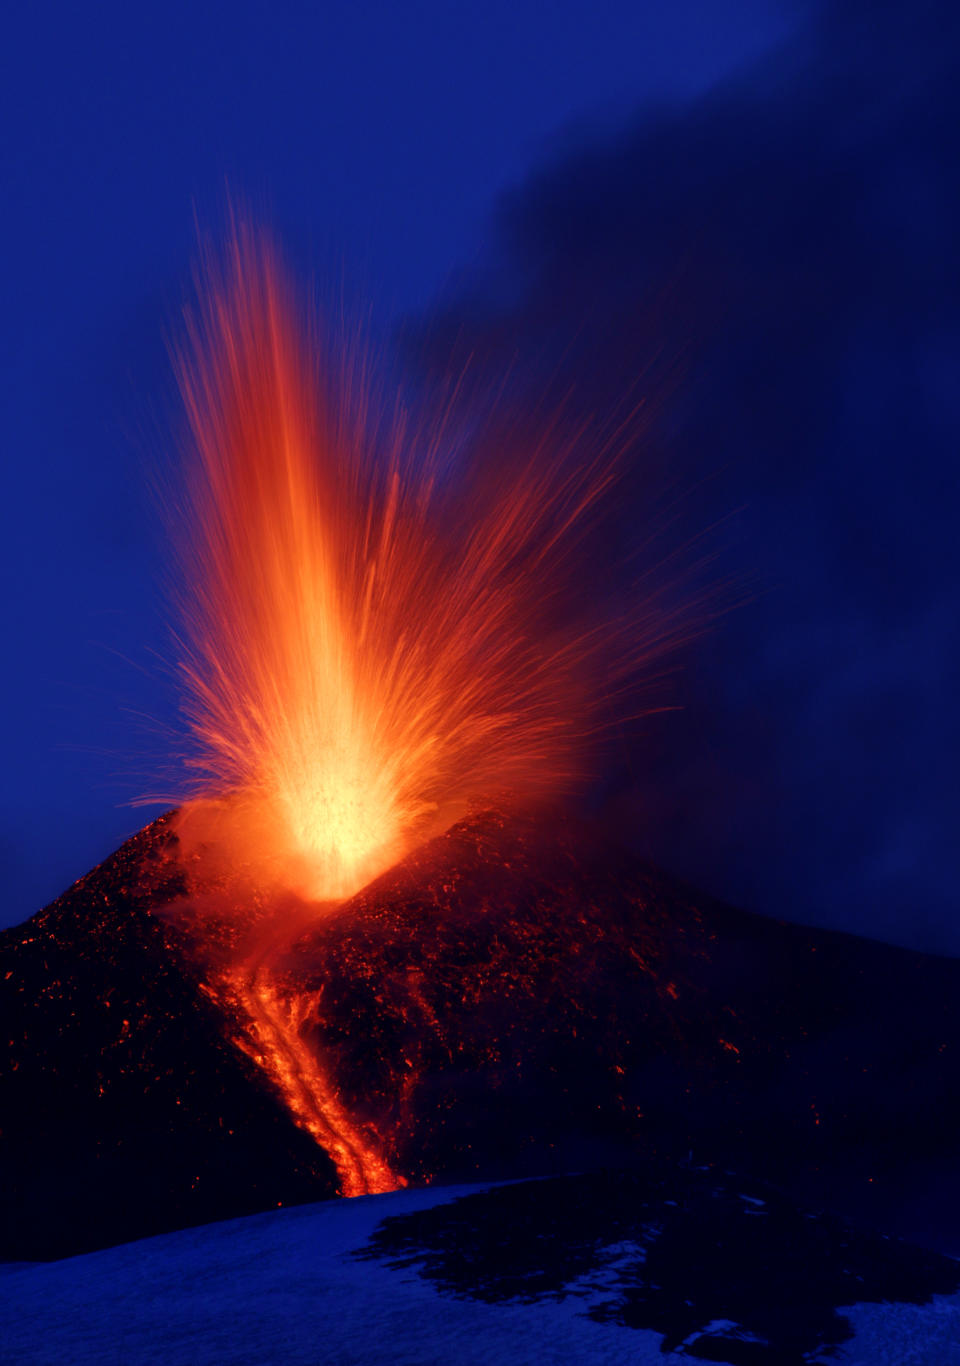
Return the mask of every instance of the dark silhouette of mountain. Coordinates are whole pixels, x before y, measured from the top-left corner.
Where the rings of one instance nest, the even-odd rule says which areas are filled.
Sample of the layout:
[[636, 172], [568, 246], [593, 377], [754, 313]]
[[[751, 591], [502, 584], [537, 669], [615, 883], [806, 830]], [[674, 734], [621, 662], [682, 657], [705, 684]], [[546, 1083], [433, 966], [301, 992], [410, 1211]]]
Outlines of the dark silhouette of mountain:
[[489, 813], [454, 827], [315, 925], [291, 947], [277, 973], [281, 991], [321, 1002], [301, 1030], [328, 1065], [352, 1114], [375, 1125], [392, 1165], [416, 1180], [557, 1173], [650, 1152], [722, 1162], [784, 1184], [805, 1201], [831, 1205], [907, 1236], [960, 1248], [960, 963], [842, 934], [787, 924], [720, 904], [562, 820], [522, 820]]
[[171, 836], [167, 819], [160, 818], [27, 923], [0, 934], [0, 1017], [7, 1046], [0, 1087], [0, 1255], [18, 1260], [61, 1256], [155, 1233], [331, 1194], [336, 1188], [332, 1164], [262, 1082], [255, 1066], [225, 1037], [224, 1022], [183, 966], [173, 926], [151, 912], [182, 895], [182, 881], [164, 858]]
[[167, 817], [155, 822], [43, 912], [0, 938], [0, 1009], [11, 1048], [0, 1081], [3, 1254], [12, 1258], [56, 1256], [181, 1226], [334, 1194], [344, 1182], [343, 1151], [328, 1155], [292, 1117], [299, 1104], [257, 1057], [240, 1005], [217, 976], [241, 943], [271, 943], [257, 958], [256, 983], [288, 1030], [282, 1060], [313, 1059], [324, 1081], [314, 1104], [337, 1106], [357, 1138], [402, 1182], [520, 1176], [644, 1162], [718, 1164], [775, 1184], [803, 1203], [826, 1206], [947, 1249], [957, 1247], [960, 1123], [960, 963], [740, 912], [702, 896], [560, 816], [520, 817], [487, 812], [460, 822], [338, 908], [266, 907], [255, 898], [220, 917], [193, 869], [177, 870], [176, 837]]

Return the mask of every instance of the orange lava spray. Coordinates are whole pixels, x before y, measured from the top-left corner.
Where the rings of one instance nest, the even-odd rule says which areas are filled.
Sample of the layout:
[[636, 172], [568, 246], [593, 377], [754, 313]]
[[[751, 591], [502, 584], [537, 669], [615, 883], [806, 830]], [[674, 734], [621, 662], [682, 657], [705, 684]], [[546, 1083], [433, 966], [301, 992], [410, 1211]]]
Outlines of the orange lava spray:
[[378, 412], [363, 362], [332, 358], [306, 324], [272, 248], [248, 228], [238, 227], [223, 262], [207, 270], [200, 310], [191, 316], [178, 369], [193, 445], [183, 535], [182, 668], [200, 797], [217, 801], [220, 830], [233, 829], [238, 858], [274, 881], [315, 901], [345, 898], [400, 858], [415, 843], [491, 792], [553, 793], [569, 785], [584, 721], [582, 667], [604, 638], [599, 626], [558, 629], [555, 602], [571, 550], [615, 476], [615, 439], [590, 445], [583, 430], [565, 431], [558, 415], [526, 449], [496, 451], [489, 460], [464, 464], [448, 419], [415, 425], [399, 406]]

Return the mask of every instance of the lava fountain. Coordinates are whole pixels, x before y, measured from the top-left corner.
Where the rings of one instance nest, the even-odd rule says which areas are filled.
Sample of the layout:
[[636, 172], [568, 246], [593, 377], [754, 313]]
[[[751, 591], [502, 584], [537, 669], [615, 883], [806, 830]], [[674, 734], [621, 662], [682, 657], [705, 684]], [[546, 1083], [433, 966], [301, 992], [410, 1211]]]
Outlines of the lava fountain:
[[271, 991], [271, 966], [308, 918], [351, 895], [481, 800], [505, 793], [528, 801], [569, 788], [582, 768], [585, 743], [597, 720], [591, 703], [684, 633], [685, 623], [675, 615], [629, 609], [627, 621], [605, 618], [594, 602], [574, 610], [568, 591], [578, 576], [576, 549], [594, 528], [640, 410], [601, 431], [566, 423], [562, 410], [542, 422], [534, 439], [500, 422], [496, 440], [457, 430], [455, 383], [433, 419], [414, 419], [399, 401], [385, 402], [360, 351], [330, 348], [302, 310], [273, 246], [250, 227], [237, 224], [225, 253], [208, 256], [176, 366], [189, 426], [185, 490], [175, 501], [183, 585], [179, 592], [180, 670], [192, 740], [193, 791], [181, 810], [179, 834], [189, 864], [220, 872], [220, 896], [250, 896], [274, 908], [236, 948], [210, 989], [232, 998], [245, 1022], [237, 1041], [271, 1075], [295, 1116], [337, 1160], [346, 1193], [388, 1188], [398, 1180], [341, 1110], [322, 1069]]

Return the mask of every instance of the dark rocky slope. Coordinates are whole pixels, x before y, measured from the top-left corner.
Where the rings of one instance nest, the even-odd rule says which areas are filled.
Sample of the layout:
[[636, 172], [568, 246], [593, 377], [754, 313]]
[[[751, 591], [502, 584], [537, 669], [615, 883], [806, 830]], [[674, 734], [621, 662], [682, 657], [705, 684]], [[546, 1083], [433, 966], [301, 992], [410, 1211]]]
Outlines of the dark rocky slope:
[[[460, 823], [339, 908], [296, 931], [270, 961], [273, 985], [354, 1119], [374, 1138], [394, 1171], [411, 1181], [540, 1174], [641, 1160], [717, 1163], [775, 1183], [801, 1200], [859, 1216], [881, 1227], [960, 1252], [960, 963], [758, 917], [712, 902], [558, 817], [532, 820], [487, 813]], [[9, 1047], [0, 1076], [0, 1252], [11, 1258], [52, 1257], [173, 1228], [336, 1193], [338, 1176], [328, 1157], [292, 1119], [266, 1076], [234, 1043], [238, 1022], [204, 980], [244, 923], [204, 920], [170, 857], [174, 834], [165, 819], [146, 829], [48, 908], [0, 938], [0, 1018]], [[251, 927], [266, 914], [260, 905], [246, 912]]]

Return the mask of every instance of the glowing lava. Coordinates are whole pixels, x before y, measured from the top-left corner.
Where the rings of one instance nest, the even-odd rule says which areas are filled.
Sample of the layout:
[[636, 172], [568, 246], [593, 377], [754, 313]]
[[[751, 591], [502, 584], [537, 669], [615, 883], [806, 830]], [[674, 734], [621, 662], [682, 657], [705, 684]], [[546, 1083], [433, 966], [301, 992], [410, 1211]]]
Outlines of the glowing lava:
[[192, 435], [188, 487], [179, 536], [186, 586], [181, 595], [181, 665], [200, 796], [222, 842], [230, 830], [235, 858], [271, 881], [315, 900], [342, 900], [465, 811], [470, 802], [506, 790], [528, 795], [567, 788], [577, 766], [577, 739], [584, 731], [584, 666], [610, 643], [598, 621], [564, 622], [556, 605], [570, 572], [570, 550], [590, 523], [592, 511], [614, 478], [615, 440], [589, 442], [554, 418], [526, 448], [465, 453], [445, 416], [429, 427], [375, 400], [363, 364], [348, 357], [335, 363], [300, 316], [272, 250], [248, 229], [238, 228], [223, 263], [208, 265], [200, 308], [191, 318], [178, 370]]
[[318, 993], [302, 993], [290, 998], [277, 992], [273, 974], [275, 961], [290, 944], [291, 933], [288, 921], [275, 922], [273, 933], [260, 936], [254, 951], [231, 968], [222, 979], [226, 997], [239, 1007], [246, 1026], [235, 1042], [271, 1078], [296, 1123], [308, 1131], [336, 1164], [343, 1196], [385, 1193], [407, 1183], [403, 1177], [395, 1174], [381, 1154], [376, 1137], [353, 1120], [319, 1058], [303, 1039], [300, 1028], [320, 1004]]

